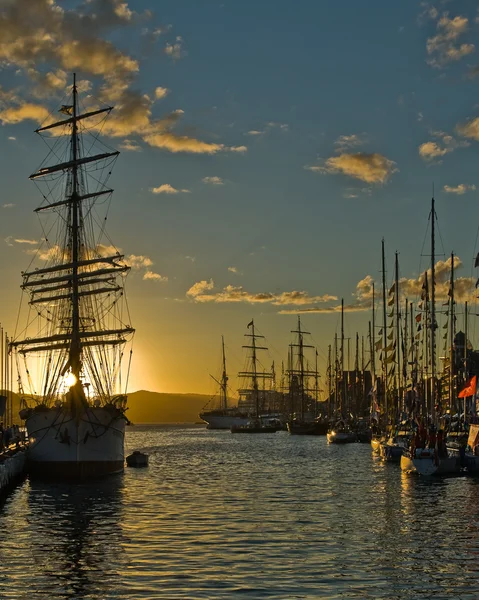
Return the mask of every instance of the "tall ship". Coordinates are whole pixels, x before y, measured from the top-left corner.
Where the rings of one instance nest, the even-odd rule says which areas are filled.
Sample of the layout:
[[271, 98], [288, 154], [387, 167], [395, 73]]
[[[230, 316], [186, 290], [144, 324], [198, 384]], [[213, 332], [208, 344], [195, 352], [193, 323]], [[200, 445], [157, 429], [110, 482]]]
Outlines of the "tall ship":
[[228, 404], [228, 377], [226, 369], [226, 360], [224, 340], [222, 335], [222, 373], [219, 379], [210, 375], [219, 387], [219, 397], [214, 398], [218, 400], [216, 408], [208, 403], [199, 415], [200, 418], [207, 423], [207, 429], [225, 429], [229, 430], [234, 426], [246, 425], [249, 420], [248, 413]]
[[60, 113], [66, 117], [36, 129], [50, 148], [50, 152], [40, 168], [30, 176], [40, 189], [44, 201], [36, 210], [42, 226], [43, 242], [23, 276], [22, 288], [27, 297], [25, 320], [19, 326], [10, 347], [17, 368], [19, 389], [23, 404], [21, 416], [25, 421], [29, 442], [28, 456], [30, 473], [35, 476], [68, 479], [99, 477], [123, 470], [128, 376], [131, 362], [131, 350], [126, 349], [134, 334], [124, 292], [124, 282], [129, 269], [122, 254], [112, 245], [104, 229], [113, 191], [107, 184], [113, 165], [119, 153], [100, 142], [99, 135], [106, 119], [113, 107], [83, 106], [74, 75], [70, 103], [61, 106]]

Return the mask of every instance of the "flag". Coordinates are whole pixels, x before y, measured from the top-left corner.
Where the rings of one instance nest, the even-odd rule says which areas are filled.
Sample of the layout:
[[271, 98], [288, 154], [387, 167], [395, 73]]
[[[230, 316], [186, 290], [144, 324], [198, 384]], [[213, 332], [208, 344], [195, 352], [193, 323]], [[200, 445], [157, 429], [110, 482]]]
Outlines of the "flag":
[[394, 293], [395, 289], [395, 284], [394, 282], [389, 290], [389, 294], [390, 294]]
[[463, 398], [471, 396], [474, 396], [476, 392], [476, 388], [477, 378], [478, 377], [474, 376], [467, 381], [465, 386], [462, 391], [458, 394], [458, 398]]
[[378, 340], [375, 344], [375, 348], [377, 352], [378, 351], [382, 349], [382, 340]]
[[415, 319], [418, 324], [420, 322], [422, 318], [422, 314], [417, 314], [419, 315], [416, 315]]
[[387, 339], [389, 340], [393, 340], [394, 336], [394, 330], [390, 330], [392, 331], [388, 334]]
[[247, 328], [250, 328], [253, 324], [253, 320], [250, 320], [252, 321], [248, 323]]
[[478, 267], [479, 265], [479, 253], [478, 253], [475, 260], [475, 265], [473, 266]]
[[73, 106], [71, 105], [62, 105], [58, 112], [62, 113], [66, 115], [71, 116], [73, 112]]
[[395, 300], [394, 296], [390, 298], [388, 302], [388, 306], [393, 306], [395, 302]]

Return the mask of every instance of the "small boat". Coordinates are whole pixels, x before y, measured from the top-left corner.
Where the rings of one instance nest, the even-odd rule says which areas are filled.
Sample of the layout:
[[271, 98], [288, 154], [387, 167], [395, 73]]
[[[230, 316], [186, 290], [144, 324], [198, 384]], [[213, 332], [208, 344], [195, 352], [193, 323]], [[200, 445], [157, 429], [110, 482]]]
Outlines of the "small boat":
[[327, 433], [327, 440], [329, 444], [344, 444], [357, 442], [357, 436], [355, 432], [342, 422], [339, 422], [332, 430]]
[[409, 447], [409, 440], [410, 436], [407, 431], [400, 431], [390, 437], [384, 442], [379, 445], [379, 452], [381, 459], [387, 462], [392, 462], [399, 463], [404, 451], [407, 451]]
[[147, 467], [149, 462], [149, 458], [148, 454], [138, 451], [134, 451], [131, 455], [127, 456], [126, 459], [127, 466], [132, 467]]
[[307, 422], [303, 422], [295, 420], [291, 421], [287, 423], [287, 427], [290, 434], [299, 435], [326, 435], [328, 430], [328, 422], [322, 420], [318, 418], [313, 421]]
[[432, 449], [421, 449], [417, 448], [413, 457], [409, 451], [404, 451], [400, 460], [401, 470], [408, 472], [417, 473], [422, 476], [445, 475], [452, 475], [457, 474], [461, 471], [460, 456], [447, 456], [439, 458], [436, 451]]

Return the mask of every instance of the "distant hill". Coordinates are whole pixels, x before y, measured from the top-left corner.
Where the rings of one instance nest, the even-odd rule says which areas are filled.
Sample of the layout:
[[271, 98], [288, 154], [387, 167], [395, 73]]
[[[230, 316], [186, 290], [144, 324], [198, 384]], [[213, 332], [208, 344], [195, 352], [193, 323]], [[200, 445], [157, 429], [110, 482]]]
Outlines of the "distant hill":
[[[128, 407], [127, 416], [132, 423], [161, 423], [196, 422], [200, 421], [198, 414], [210, 400], [212, 396], [199, 394], [179, 394], [159, 393], [141, 390], [128, 395]], [[19, 414], [20, 406], [20, 398], [16, 393], [11, 393], [13, 407], [12, 414], [15, 423], [20, 424]], [[4, 419], [0, 414], [0, 422]], [[0, 395], [5, 392], [0, 391]]]
[[180, 394], [160, 393], [141, 390], [128, 395], [128, 408], [127, 415], [130, 421], [134, 423], [157, 423], [180, 422], [197, 422], [200, 420], [198, 414], [210, 400], [212, 396], [199, 394]]

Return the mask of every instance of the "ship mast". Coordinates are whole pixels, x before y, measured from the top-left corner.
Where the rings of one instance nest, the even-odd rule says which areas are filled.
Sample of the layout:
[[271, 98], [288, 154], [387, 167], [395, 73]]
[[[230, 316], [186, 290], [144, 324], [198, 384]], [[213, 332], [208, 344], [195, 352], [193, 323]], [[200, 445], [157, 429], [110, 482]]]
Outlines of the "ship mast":
[[[251, 345], [244, 345], [243, 348], [251, 350], [251, 371], [245, 371], [238, 373], [238, 377], [244, 377], [251, 378], [254, 404], [255, 408], [255, 417], [259, 418], [260, 409], [259, 402], [259, 390], [258, 379], [271, 379], [271, 374], [263, 372], [258, 372], [257, 350], [267, 350], [268, 348], [257, 345], [257, 338], [264, 338], [264, 336], [257, 334], [255, 330], [254, 320], [251, 320], [247, 327], [251, 329], [251, 334], [245, 334], [245, 337], [251, 337]], [[248, 390], [240, 390], [240, 393], [245, 392]]]
[[388, 350], [387, 343], [388, 341], [387, 336], [386, 291], [386, 279], [385, 258], [384, 237], [382, 240], [382, 288], [383, 310], [383, 373], [384, 383], [383, 387], [384, 399], [384, 409], [385, 421], [384, 425], [386, 430], [388, 425], [388, 381]]
[[72, 185], [71, 204], [72, 222], [71, 226], [72, 260], [72, 336], [69, 354], [69, 361], [72, 372], [78, 382], [80, 381], [81, 361], [80, 325], [79, 308], [79, 287], [78, 272], [79, 250], [79, 213], [80, 203], [78, 199], [78, 144], [77, 133], [78, 129], [77, 120], [77, 98], [76, 75], [74, 72], [73, 77], [73, 115], [71, 140], [72, 156]]
[[430, 333], [431, 341], [431, 404], [430, 408], [432, 421], [435, 422], [436, 388], [436, 366], [435, 337], [436, 324], [435, 313], [435, 231], [435, 221], [436, 215], [434, 206], [435, 204], [435, 200], [433, 196], [432, 200], [430, 216], [431, 216], [431, 320], [430, 325], [431, 329]]

